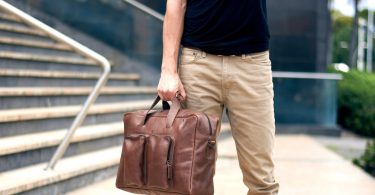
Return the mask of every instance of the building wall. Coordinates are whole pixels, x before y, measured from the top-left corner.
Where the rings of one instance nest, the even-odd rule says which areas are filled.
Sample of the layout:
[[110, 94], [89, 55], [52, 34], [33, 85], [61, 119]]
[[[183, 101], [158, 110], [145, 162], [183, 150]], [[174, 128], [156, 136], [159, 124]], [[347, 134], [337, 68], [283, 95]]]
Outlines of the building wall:
[[61, 1], [41, 0], [25, 0], [24, 2], [58, 19], [68, 25], [112, 46], [125, 54], [131, 58], [147, 64], [152, 68], [159, 69], [161, 60], [162, 42], [162, 22], [146, 14], [121, 0], [65, 0]]
[[269, 25], [271, 33], [271, 41], [270, 48], [273, 65], [273, 70], [294, 71], [301, 71], [318, 72], [325, 71], [327, 65], [329, 61], [328, 57], [329, 51], [329, 46], [330, 18], [327, 0], [267, 0], [268, 6]]

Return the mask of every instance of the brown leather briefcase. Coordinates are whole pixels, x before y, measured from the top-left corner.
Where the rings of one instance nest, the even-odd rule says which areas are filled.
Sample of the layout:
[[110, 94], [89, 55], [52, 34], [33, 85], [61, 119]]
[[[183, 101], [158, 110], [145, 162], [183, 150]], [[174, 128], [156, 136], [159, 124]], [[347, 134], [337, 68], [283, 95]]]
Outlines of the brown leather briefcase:
[[116, 182], [116, 187], [129, 192], [143, 194], [175, 194], [198, 195], [210, 195], [214, 194], [213, 178], [215, 170], [216, 136], [216, 132], [218, 121], [218, 117], [208, 115], [204, 113], [181, 108], [180, 103], [177, 98], [172, 99], [172, 104], [170, 108], [168, 103], [163, 101], [163, 110], [152, 110], [156, 104], [160, 101], [160, 97], [158, 96], [149, 110], [143, 110], [125, 113], [123, 118], [124, 124], [124, 139], [121, 157]]

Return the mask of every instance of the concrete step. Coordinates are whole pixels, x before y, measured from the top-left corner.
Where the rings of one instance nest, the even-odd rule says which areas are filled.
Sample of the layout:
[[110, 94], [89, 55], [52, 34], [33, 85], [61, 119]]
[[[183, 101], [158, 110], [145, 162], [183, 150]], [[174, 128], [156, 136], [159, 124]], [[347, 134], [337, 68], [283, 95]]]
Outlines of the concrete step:
[[[0, 172], [40, 163], [49, 160], [65, 135], [68, 129], [58, 129], [56, 130], [51, 130], [47, 132], [36, 133], [0, 138]], [[121, 145], [123, 138], [123, 122], [116, 122], [114, 123], [109, 123], [82, 127], [77, 130], [72, 139], [67, 151], [64, 156], [66, 157], [76, 155], [101, 149], [108, 147], [111, 147]]]
[[[42, 108], [38, 107], [34, 108], [14, 109], [0, 111], [0, 137], [4, 137], [38, 132], [45, 132], [52, 129], [68, 128], [83, 105], [72, 105], [70, 106], [59, 106]], [[94, 104], [89, 110], [86, 118], [82, 125], [83, 126], [104, 123], [117, 122], [122, 120], [123, 113], [130, 111], [141, 109], [147, 109], [152, 103], [154, 99], [148, 99], [146, 100], [126, 101], [111, 103]], [[156, 109], [161, 107], [158, 104]]]
[[45, 171], [46, 163], [42, 163], [18, 169], [0, 173], [0, 194], [20, 194], [18, 193], [27, 194], [62, 194], [66, 192], [112, 176], [116, 173], [121, 153], [121, 146], [106, 149], [66, 158], [61, 159], [53, 171]]
[[97, 65], [90, 65], [72, 64], [58, 63], [50, 61], [51, 62], [45, 61], [41, 62], [41, 61], [19, 60], [10, 59], [6, 58], [0, 58], [0, 69], [7, 69], [24, 70], [28, 70], [49, 71], [59, 71], [82, 72], [93, 72], [97, 73], [102, 71], [101, 66]]
[[26, 39], [22, 38], [6, 37], [0, 37], [0, 44], [13, 45], [29, 47], [36, 48], [52, 49], [59, 50], [68, 51], [72, 51], [71, 47], [65, 44], [61, 43], [53, 43], [45, 41], [37, 40]]
[[[86, 99], [93, 88], [91, 87], [0, 87], [0, 110], [39, 107], [51, 107], [83, 104]], [[121, 87], [109, 86], [103, 88], [96, 102], [99, 103], [120, 102], [144, 99], [148, 99], [156, 96], [156, 87], [140, 86], [123, 86]]]
[[14, 15], [8, 14], [2, 11], [0, 13], [0, 19], [3, 20], [18, 22], [22, 21], [17, 17]]
[[[100, 75], [99, 73], [81, 72], [61, 71], [52, 71], [30, 70], [26, 70], [4, 69], [0, 69], [0, 76], [6, 76], [25, 77], [46, 78], [52, 78], [73, 79], [75, 78], [80, 79], [97, 79], [101, 76]], [[140, 78], [139, 74], [133, 73], [111, 73], [109, 77], [112, 80], [130, 80], [135, 81], [140, 79]]]
[[[81, 195], [85, 194], [96, 195], [110, 194], [111, 195], [134, 195], [134, 193], [127, 192], [119, 189], [115, 187], [116, 180], [116, 176], [113, 176], [113, 177], [92, 184], [72, 191], [67, 193], [66, 195]], [[215, 186], [215, 195], [219, 194], [218, 193]]]
[[20, 25], [24, 26], [26, 25], [20, 18], [15, 15], [11, 13], [9, 13], [5, 10], [0, 10], [0, 23], [6, 23], [12, 25]]
[[[96, 81], [100, 77], [100, 73], [86, 72], [60, 71], [29, 70], [25, 69], [4, 69], [0, 68], [0, 87], [17, 87], [21, 86], [25, 87], [30, 86], [70, 86], [94, 86]], [[111, 73], [109, 77], [109, 81], [107, 82], [107, 86], [126, 86], [138, 84], [141, 75], [134, 73]]]
[[7, 25], [17, 27], [19, 27], [32, 28], [32, 27], [25, 23], [21, 21], [7, 20], [6, 18], [5, 20], [0, 17], [0, 25]]
[[14, 26], [25, 27], [29, 27], [28, 25], [22, 22], [10, 20], [1, 18], [1, 15], [0, 18], [0, 24], [5, 24]]
[[52, 43], [56, 42], [51, 39], [51, 38], [47, 36], [43, 36], [31, 34], [26, 34], [18, 33], [11, 31], [5, 31], [0, 29], [0, 36], [2, 37], [6, 37], [18, 39], [20, 38], [30, 40], [43, 41]]
[[82, 55], [74, 51], [46, 48], [34, 47], [26, 46], [11, 44], [1, 44], [0, 42], [0, 51], [3, 52], [13, 52], [25, 54], [29, 55], [42, 56], [49, 56], [66, 57], [76, 59], [76, 58], [80, 59], [85, 58]]
[[[4, 110], [13, 109], [29, 108], [42, 107], [55, 107], [60, 106], [81, 105], [84, 103], [88, 96], [88, 95], [76, 95], [54, 96], [32, 96], [28, 97], [24, 96], [12, 97], [0, 97], [0, 111]], [[139, 93], [128, 94], [124, 93], [114, 94], [108, 94], [100, 95], [95, 102], [95, 104], [110, 103], [123, 102], [135, 100], [143, 100], [152, 98], [156, 96], [156, 92], [147, 92], [137, 94]]]
[[[61, 129], [51, 130], [47, 132], [43, 132], [20, 135], [2, 138], [0, 138], [0, 156], [3, 156], [32, 150], [54, 146], [56, 146], [59, 144], [66, 133], [67, 129]], [[124, 127], [122, 122], [116, 122], [112, 123], [93, 125], [81, 127], [77, 130], [72, 139], [71, 143], [86, 141], [116, 135], [121, 135], [123, 132], [123, 127]]]
[[5, 23], [1, 23], [3, 24], [0, 24], [0, 31], [6, 31], [14, 33], [25, 34], [37, 36], [41, 36], [45, 37], [47, 36], [46, 33], [40, 30], [29, 27], [26, 27], [15, 25]]
[[[88, 95], [92, 91], [93, 87], [58, 87], [60, 88], [52, 87], [0, 87], [0, 96], [4, 97], [29, 96], [71, 96]], [[101, 95], [118, 94], [143, 94], [156, 93], [156, 87], [152, 86], [153, 87], [143, 86], [129, 86], [127, 87], [104, 87], [100, 92]]]
[[[75, 105], [73, 106], [50, 107], [48, 108], [32, 108], [20, 109], [2, 110], [0, 113], [0, 123], [19, 121], [36, 120], [51, 118], [57, 118], [70, 116], [74, 116], [78, 113], [81, 108], [81, 105]], [[151, 105], [152, 100], [141, 100], [143, 101], [120, 102], [115, 103], [99, 104], [93, 105], [89, 110], [88, 114], [102, 114], [114, 112], [125, 111], [133, 110], [139, 108], [143, 108], [148, 105]]]
[[1, 51], [0, 54], [0, 59], [18, 60], [25, 61], [26, 61], [49, 62], [63, 64], [85, 65], [90, 65], [97, 66], [98, 64], [97, 62], [91, 59], [81, 58], [76, 58], [63, 56], [51, 55], [45, 55], [29, 53], [21, 52], [5, 51]]

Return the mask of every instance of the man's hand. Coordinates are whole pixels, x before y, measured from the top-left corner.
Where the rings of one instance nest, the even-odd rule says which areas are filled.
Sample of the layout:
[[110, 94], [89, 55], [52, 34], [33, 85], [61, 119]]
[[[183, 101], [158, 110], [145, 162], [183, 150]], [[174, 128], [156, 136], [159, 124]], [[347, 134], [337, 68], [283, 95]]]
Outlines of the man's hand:
[[182, 101], [185, 100], [186, 96], [184, 88], [177, 73], [177, 61], [181, 38], [183, 30], [184, 19], [184, 15], [186, 10], [186, 0], [174, 0], [170, 1], [167, 1], [166, 9], [166, 13], [164, 18], [163, 27], [163, 55], [161, 71], [161, 75], [158, 86], [157, 90], [159, 95], [162, 100], [169, 101], [178, 94], [175, 93], [179, 92], [178, 100]]
[[178, 75], [177, 72], [173, 71], [162, 71], [157, 90], [160, 97], [164, 100], [168, 101], [175, 97], [177, 92], [181, 95], [179, 100], [183, 102], [186, 98], [186, 94], [184, 88]]

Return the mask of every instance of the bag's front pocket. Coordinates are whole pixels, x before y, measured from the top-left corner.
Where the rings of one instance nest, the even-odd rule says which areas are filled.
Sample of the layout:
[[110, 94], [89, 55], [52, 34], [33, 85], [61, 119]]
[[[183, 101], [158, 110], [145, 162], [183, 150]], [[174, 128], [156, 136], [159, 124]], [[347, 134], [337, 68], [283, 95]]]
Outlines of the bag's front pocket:
[[152, 135], [148, 138], [147, 149], [147, 186], [151, 188], [167, 189], [172, 181], [173, 174], [172, 169], [173, 171], [173, 163], [174, 143], [173, 139], [169, 136], [161, 135]]
[[137, 187], [140, 187], [144, 185], [144, 177], [145, 179], [144, 172], [145, 174], [144, 169], [145, 163], [144, 159], [145, 155], [146, 136], [142, 135], [131, 135], [133, 136], [129, 136], [125, 137], [124, 144], [124, 152], [125, 156], [124, 163], [124, 172], [125, 180], [124, 178], [125, 185]]

